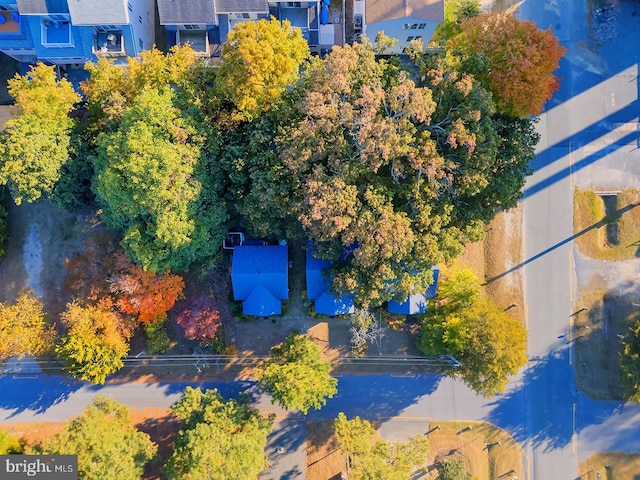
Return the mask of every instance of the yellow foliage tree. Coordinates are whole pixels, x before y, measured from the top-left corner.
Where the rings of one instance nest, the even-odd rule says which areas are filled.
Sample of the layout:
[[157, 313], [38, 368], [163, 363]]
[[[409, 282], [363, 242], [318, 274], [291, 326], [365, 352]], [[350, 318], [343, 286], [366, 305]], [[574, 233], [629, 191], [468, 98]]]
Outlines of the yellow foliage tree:
[[223, 95], [234, 103], [243, 116], [249, 119], [253, 118], [269, 108], [269, 104], [279, 97], [286, 89], [297, 81], [301, 64], [309, 57], [309, 48], [299, 28], [293, 28], [288, 20], [281, 23], [273, 17], [270, 21], [262, 20], [255, 22], [243, 22], [236, 25], [229, 34], [228, 41], [223, 47], [222, 55], [223, 63], [218, 74], [218, 86]]
[[39, 355], [46, 353], [52, 349], [55, 336], [54, 326], [46, 324], [42, 301], [33, 295], [32, 291], [23, 291], [18, 296], [13, 305], [0, 303], [0, 359], [5, 359], [12, 356]]
[[128, 340], [133, 332], [132, 325], [122, 320], [120, 316], [105, 305], [83, 307], [75, 301], [67, 305], [67, 309], [61, 316], [62, 321], [69, 328], [68, 334], [56, 348], [56, 352], [65, 363], [67, 371], [75, 376], [94, 383], [104, 383], [107, 375], [117, 372], [123, 365], [122, 359], [126, 356], [129, 350]]

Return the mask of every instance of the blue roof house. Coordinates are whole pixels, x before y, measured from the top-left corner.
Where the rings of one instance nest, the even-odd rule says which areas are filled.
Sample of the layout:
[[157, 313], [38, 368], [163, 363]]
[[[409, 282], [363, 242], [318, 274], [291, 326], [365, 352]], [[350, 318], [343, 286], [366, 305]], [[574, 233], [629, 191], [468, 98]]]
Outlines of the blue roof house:
[[260, 316], [268, 316], [282, 313], [281, 300], [288, 300], [288, 251], [287, 246], [239, 246], [234, 248], [233, 252], [231, 276], [234, 299], [243, 302], [243, 313], [247, 315]]
[[407, 300], [401, 303], [394, 301], [388, 301], [388, 312], [394, 314], [400, 314], [411, 315], [425, 313], [427, 312], [427, 300], [435, 298], [436, 296], [440, 270], [438, 266], [432, 267], [433, 275], [433, 281], [429, 286], [427, 290], [424, 294], [414, 294], [409, 296]]
[[352, 298], [348, 295], [336, 296], [330, 292], [328, 281], [323, 274], [323, 270], [331, 266], [329, 262], [315, 258], [313, 255], [313, 249], [308, 244], [306, 255], [306, 272], [307, 294], [308, 298], [314, 301], [314, 309], [317, 314], [332, 315], [349, 314], [354, 312], [354, 304]]
[[152, 27], [149, 23], [149, 19], [153, 19], [153, 12], [148, 11], [148, 2], [144, 0], [0, 0], [0, 14], [5, 21], [0, 26], [5, 25], [0, 31], [0, 51], [23, 63], [32, 63], [42, 61], [70, 69], [81, 69], [87, 61], [95, 61], [101, 56], [113, 58], [115, 62], [125, 64], [127, 57], [136, 57], [142, 50], [151, 48], [153, 42]]

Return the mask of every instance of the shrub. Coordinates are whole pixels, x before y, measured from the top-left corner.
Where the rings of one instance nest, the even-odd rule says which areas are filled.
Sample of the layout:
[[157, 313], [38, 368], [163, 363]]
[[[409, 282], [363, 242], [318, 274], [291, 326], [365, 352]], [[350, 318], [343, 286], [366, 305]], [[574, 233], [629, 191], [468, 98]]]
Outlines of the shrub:
[[148, 353], [153, 355], [165, 353], [170, 344], [170, 340], [164, 328], [164, 322], [155, 322], [143, 325], [147, 340], [147, 347]]

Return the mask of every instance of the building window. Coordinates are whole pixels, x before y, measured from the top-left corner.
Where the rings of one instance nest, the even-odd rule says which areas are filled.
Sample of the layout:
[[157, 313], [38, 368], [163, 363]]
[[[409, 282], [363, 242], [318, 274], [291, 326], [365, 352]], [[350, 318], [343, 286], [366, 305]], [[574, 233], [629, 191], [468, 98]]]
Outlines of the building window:
[[139, 23], [141, 23], [142, 25], [143, 21], [141, 16], [139, 16], [138, 19], [139, 19]]
[[288, 8], [300, 8], [301, 6], [301, 2], [286, 2]]
[[0, 11], [4, 11], [8, 12], [11, 11], [16, 11], [18, 10], [17, 5], [0, 5]]
[[142, 39], [139, 39], [139, 46], [140, 50], [143, 50], [144, 48], [144, 43]]
[[418, 24], [411, 24], [410, 30], [411, 29], [416, 29], [418, 28]]
[[237, 13], [235, 14], [236, 18], [241, 19], [250, 19], [250, 14], [248, 13]]
[[407, 37], [407, 42], [409, 42], [413, 40], [418, 40], [422, 38], [421, 36], [411, 36]]
[[184, 26], [185, 30], [200, 30], [200, 26], [197, 24], [185, 24]]
[[131, 13], [133, 10], [132, 6], [130, 2], [127, 3], [128, 9]]
[[47, 17], [53, 21], [68, 21], [68, 19], [66, 15], [50, 15]]
[[411, 25], [412, 24], [404, 24], [402, 27], [403, 31], [405, 29], [410, 29]]
[[418, 29], [425, 29], [426, 25], [425, 23], [422, 23], [418, 25]]
[[97, 32], [105, 33], [109, 31], [116, 30], [119, 28], [114, 25], [100, 25], [102, 26], [97, 26], [95, 27]]

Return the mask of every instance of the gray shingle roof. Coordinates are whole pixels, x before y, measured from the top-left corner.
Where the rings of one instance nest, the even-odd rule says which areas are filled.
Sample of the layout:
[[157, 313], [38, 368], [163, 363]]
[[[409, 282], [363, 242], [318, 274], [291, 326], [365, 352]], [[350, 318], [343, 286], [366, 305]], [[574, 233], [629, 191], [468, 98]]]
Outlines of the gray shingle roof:
[[405, 18], [412, 18], [421, 19], [427, 21], [442, 22], [444, 19], [444, 4], [443, 0], [366, 0], [365, 7], [365, 20], [367, 24], [371, 24], [384, 21]]
[[73, 25], [124, 25], [129, 23], [129, 18], [127, 6], [127, 0], [69, 0], [68, 4], [71, 17], [71, 21]]
[[215, 5], [217, 13], [240, 13], [244, 12], [249, 13], [268, 13], [269, 9], [267, 0], [215, 0]]
[[164, 25], [171, 24], [217, 24], [217, 19], [214, 4], [214, 0], [157, 0], [158, 9], [160, 24]]
[[44, 14], [48, 13], [46, 4], [46, 0], [17, 0], [18, 10], [20, 14], [26, 14], [24, 15], [33, 14]]

